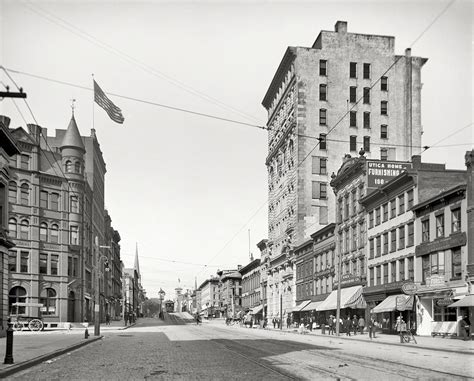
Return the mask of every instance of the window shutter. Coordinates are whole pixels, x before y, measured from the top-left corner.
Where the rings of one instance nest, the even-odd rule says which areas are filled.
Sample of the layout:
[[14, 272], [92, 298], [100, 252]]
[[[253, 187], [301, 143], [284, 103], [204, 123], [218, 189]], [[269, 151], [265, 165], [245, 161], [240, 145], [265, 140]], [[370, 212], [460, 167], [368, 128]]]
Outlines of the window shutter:
[[318, 157], [313, 156], [312, 159], [312, 173], [315, 174], [319, 174], [320, 172], [320, 158]]
[[328, 208], [325, 206], [320, 206], [319, 211], [319, 223], [322, 224], [328, 224]]
[[319, 182], [315, 181], [313, 181], [312, 184], [312, 198], [315, 199], [319, 199], [320, 195]]

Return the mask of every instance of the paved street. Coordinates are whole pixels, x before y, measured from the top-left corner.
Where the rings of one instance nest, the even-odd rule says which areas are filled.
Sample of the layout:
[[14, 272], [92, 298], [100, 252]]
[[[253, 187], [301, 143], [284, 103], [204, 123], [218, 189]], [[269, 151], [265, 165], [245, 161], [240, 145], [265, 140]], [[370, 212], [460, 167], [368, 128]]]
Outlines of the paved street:
[[340, 339], [328, 336], [298, 335], [276, 331], [244, 328], [237, 325], [227, 327], [221, 320], [206, 322], [202, 325], [186, 324], [179, 318], [171, 318], [164, 323], [155, 319], [140, 319], [137, 325], [124, 331], [106, 330], [102, 340], [12, 376], [9, 379], [34, 380], [92, 379], [162, 379], [241, 380], [258, 379], [269, 380], [298, 379], [353, 379], [358, 380], [447, 379], [452, 380], [474, 378], [473, 355], [423, 349], [413, 346], [401, 347], [375, 342], [364, 342]]

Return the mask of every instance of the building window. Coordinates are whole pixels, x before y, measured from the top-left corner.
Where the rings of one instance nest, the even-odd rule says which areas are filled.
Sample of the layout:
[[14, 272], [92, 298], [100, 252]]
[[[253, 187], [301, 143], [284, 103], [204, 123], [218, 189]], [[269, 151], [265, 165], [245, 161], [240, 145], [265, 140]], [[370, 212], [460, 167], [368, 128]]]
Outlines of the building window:
[[389, 239], [388, 232], [383, 234], [383, 255], [384, 255], [388, 254], [388, 248], [389, 244], [388, 243]]
[[388, 282], [388, 263], [384, 263], [382, 269], [383, 267], [383, 284], [387, 284]]
[[398, 247], [399, 249], [403, 249], [405, 246], [405, 226], [402, 226], [398, 228], [399, 236], [398, 243]]
[[375, 210], [375, 226], [380, 225], [381, 221], [381, 212], [380, 207], [377, 207]]
[[17, 252], [15, 251], [9, 251], [8, 262], [9, 273], [15, 272], [17, 272]]
[[20, 239], [23, 239], [28, 240], [29, 238], [29, 223], [27, 220], [23, 220], [21, 221], [20, 230]]
[[16, 183], [12, 181], [13, 182], [9, 182], [9, 203], [13, 204], [17, 202], [17, 185]]
[[376, 237], [376, 254], [375, 252], [376, 257], [377, 257], [381, 256], [382, 252], [381, 254], [381, 241], [382, 237], [380, 235]]
[[390, 213], [390, 217], [391, 219], [395, 217], [396, 217], [396, 199], [392, 199], [390, 202], [390, 209], [391, 209]]
[[354, 62], [350, 62], [350, 78], [357, 78], [357, 63]]
[[381, 115], [388, 115], [388, 102], [386, 101], [381, 101]]
[[25, 289], [22, 287], [17, 286], [12, 288], [9, 293], [9, 313], [12, 315], [21, 314], [25, 314], [26, 312], [26, 307], [24, 306], [13, 306], [14, 303], [26, 303], [26, 298], [27, 294]]
[[322, 182], [318, 185], [320, 185], [320, 199], [327, 199], [327, 184]]
[[374, 268], [372, 267], [370, 268], [369, 269], [369, 276], [370, 282], [369, 286], [374, 286]]
[[75, 173], [81, 173], [81, 166], [80, 162], [76, 161], [74, 164]]
[[72, 162], [69, 160], [67, 160], [65, 164], [65, 171], [66, 173], [71, 172], [72, 172]]
[[363, 66], [363, 78], [366, 79], [370, 79], [370, 67], [371, 67], [370, 63], [364, 63]]
[[356, 194], [356, 190], [354, 190], [351, 192], [351, 196], [352, 212], [352, 216], [355, 216], [357, 212], [357, 205]]
[[327, 101], [327, 85], [323, 84], [320, 84], [319, 87], [319, 100], [322, 101]]
[[395, 229], [390, 232], [391, 244], [390, 251], [392, 252], [396, 251], [396, 247], [397, 239], [396, 229]]
[[48, 256], [48, 254], [40, 253], [39, 264], [39, 273], [42, 274], [47, 274]]
[[350, 151], [356, 151], [357, 149], [357, 141], [356, 143], [357, 136], [350, 136]]
[[380, 136], [383, 139], [388, 139], [388, 126], [386, 125], [381, 125]]
[[451, 227], [452, 233], [459, 232], [461, 231], [461, 209], [459, 208], [455, 208], [457, 209], [453, 209], [451, 214], [452, 220], [452, 225]]
[[370, 239], [369, 240], [369, 259], [373, 259], [374, 257], [374, 239], [372, 238]]
[[407, 257], [408, 267], [408, 280], [414, 281], [414, 257], [409, 257], [408, 259]]
[[327, 197], [327, 184], [324, 182], [313, 181], [312, 184], [312, 198], [315, 199], [326, 199]]
[[327, 125], [327, 110], [325, 109], [320, 109], [319, 112], [319, 124], [322, 125]]
[[59, 228], [57, 224], [53, 224], [51, 225], [50, 236], [50, 241], [53, 243], [57, 243], [59, 242], [58, 238], [59, 234]]
[[21, 198], [21, 204], [24, 205], [28, 205], [29, 203], [29, 186], [27, 183], [23, 183], [20, 188]]
[[370, 88], [367, 87], [363, 89], [363, 103], [366, 104], [370, 104]]
[[20, 272], [23, 273], [28, 273], [29, 271], [29, 252], [25, 251], [21, 251], [20, 254]]
[[407, 190], [407, 209], [409, 209], [413, 206], [414, 200], [414, 192], [413, 190], [409, 190], [408, 192]]
[[381, 285], [381, 266], [377, 266], [375, 267], [376, 275], [376, 285]]
[[364, 112], [363, 115], [363, 127], [369, 129], [370, 129], [370, 112]]
[[423, 283], [426, 283], [428, 277], [432, 275], [445, 275], [445, 255], [444, 251], [440, 251], [442, 252], [438, 252], [423, 256], [422, 259], [422, 274], [423, 278], [422, 279]]
[[396, 269], [396, 261], [394, 261], [390, 263], [390, 282], [396, 282], [396, 274], [397, 276]]
[[41, 311], [43, 315], [55, 315], [56, 313], [56, 302], [57, 300], [56, 295], [57, 295], [55, 290], [51, 288], [47, 288], [46, 290], [42, 290], [41, 294], [40, 301], [43, 305], [43, 307], [41, 307]]
[[17, 238], [17, 224], [16, 219], [12, 218], [11, 218], [9, 220], [8, 231], [9, 229], [9, 236], [12, 238]]
[[59, 194], [55, 193], [51, 193], [51, 209], [55, 211], [58, 211], [59, 209]]
[[22, 154], [21, 157], [21, 161], [20, 168], [26, 170], [30, 169], [29, 168], [29, 163], [30, 157], [28, 155]]
[[403, 194], [398, 197], [399, 205], [399, 215], [403, 214], [405, 211], [405, 195]]
[[320, 134], [319, 137], [319, 148], [322, 150], [326, 150], [327, 148], [326, 134]]
[[405, 280], [405, 261], [404, 259], [400, 259], [399, 262], [399, 281], [401, 281]]
[[70, 198], [71, 208], [71, 212], [74, 213], [79, 213], [78, 198], [77, 196], [71, 196]]
[[381, 91], [388, 91], [388, 78], [384, 76], [382, 76], [381, 79]]
[[312, 157], [312, 174], [317, 174], [326, 175], [327, 173], [327, 158], [323, 157]]
[[337, 218], [338, 216], [338, 221], [336, 222], [342, 222], [343, 218], [343, 203], [342, 199], [339, 199], [338, 202], [338, 209], [337, 211], [338, 213]]
[[408, 238], [407, 247], [415, 245], [414, 244], [414, 223], [412, 222], [407, 225], [408, 231]]
[[430, 228], [429, 219], [426, 219], [421, 222], [422, 232], [422, 242], [428, 242], [430, 239]]
[[357, 112], [355, 111], [350, 111], [350, 127], [357, 127]]
[[70, 229], [70, 244], [74, 245], [78, 245], [79, 244], [78, 239], [78, 226], [71, 226]]
[[50, 262], [51, 268], [51, 275], [58, 275], [58, 268], [59, 256], [57, 255], [51, 255], [51, 264]]
[[462, 275], [461, 258], [461, 249], [459, 246], [458, 248], [454, 248], [451, 250], [452, 256], [452, 261], [451, 259], [452, 267], [452, 279], [461, 279]]
[[386, 204], [383, 204], [382, 208], [383, 212], [383, 222], [389, 221], [388, 220], [388, 203], [384, 203]]
[[440, 214], [436, 216], [436, 238], [444, 237], [444, 224], [445, 226], [444, 218], [444, 214]]
[[47, 209], [48, 207], [48, 192], [46, 191], [40, 191], [40, 208]]
[[322, 76], [327, 76], [327, 60], [320, 60], [319, 63], [319, 75]]
[[344, 198], [344, 217], [345, 219], [349, 218], [349, 201], [348, 196], [347, 194]]
[[370, 137], [366, 136], [364, 136], [363, 141], [363, 148], [365, 152], [370, 152]]
[[372, 212], [369, 212], [368, 216], [369, 222], [368, 220], [369, 228], [373, 228], [374, 224], [374, 211], [370, 211]]
[[387, 148], [381, 148], [380, 151], [380, 160], [384, 161], [388, 160], [388, 152]]
[[40, 235], [40, 241], [46, 242], [48, 237], [48, 228], [47, 224], [43, 222], [40, 226], [40, 232], [39, 237]]
[[357, 100], [357, 87], [353, 86], [352, 85], [349, 89], [349, 100], [351, 103], [355, 103]]

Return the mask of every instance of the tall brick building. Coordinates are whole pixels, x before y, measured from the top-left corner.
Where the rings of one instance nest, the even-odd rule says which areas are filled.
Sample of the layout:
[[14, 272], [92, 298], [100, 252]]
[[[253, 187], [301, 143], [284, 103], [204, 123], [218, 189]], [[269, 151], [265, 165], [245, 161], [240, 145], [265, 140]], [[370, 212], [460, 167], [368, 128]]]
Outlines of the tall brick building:
[[[329, 185], [329, 176], [339, 168], [345, 153], [356, 154], [362, 146], [368, 158], [387, 160], [409, 161], [412, 155], [419, 153], [421, 144], [421, 68], [428, 59], [412, 56], [408, 49], [403, 56], [395, 55], [395, 37], [347, 33], [347, 22], [337, 21], [334, 32], [322, 30], [311, 47], [288, 47], [262, 102], [268, 113], [268, 154], [267, 159], [269, 195], [268, 247], [271, 252], [268, 283], [268, 296], [269, 316], [278, 315], [280, 300], [285, 300], [283, 309], [290, 309], [294, 303], [294, 293], [292, 299], [287, 295], [294, 287], [294, 268], [293, 247], [304, 242], [310, 234], [335, 221], [335, 200]], [[340, 119], [347, 112], [347, 116]]]

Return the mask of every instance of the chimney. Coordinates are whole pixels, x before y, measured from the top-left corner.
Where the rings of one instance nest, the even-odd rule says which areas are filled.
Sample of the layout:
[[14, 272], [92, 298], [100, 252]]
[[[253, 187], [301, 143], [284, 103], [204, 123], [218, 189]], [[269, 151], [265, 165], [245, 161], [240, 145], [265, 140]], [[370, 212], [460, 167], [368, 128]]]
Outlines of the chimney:
[[38, 144], [40, 140], [41, 128], [40, 126], [33, 124], [27, 124], [28, 129], [30, 134], [33, 138], [36, 143]]
[[411, 48], [407, 48], [405, 51], [406, 58], [407, 57], [411, 57]]
[[421, 155], [413, 155], [412, 158], [413, 169], [417, 169], [421, 168]]
[[347, 22], [345, 21], [337, 21], [335, 25], [335, 32], [340, 33], [347, 33]]
[[2, 115], [0, 115], [0, 122], [4, 124], [4, 126], [8, 129], [10, 124], [10, 120], [11, 121], [9, 117]]

